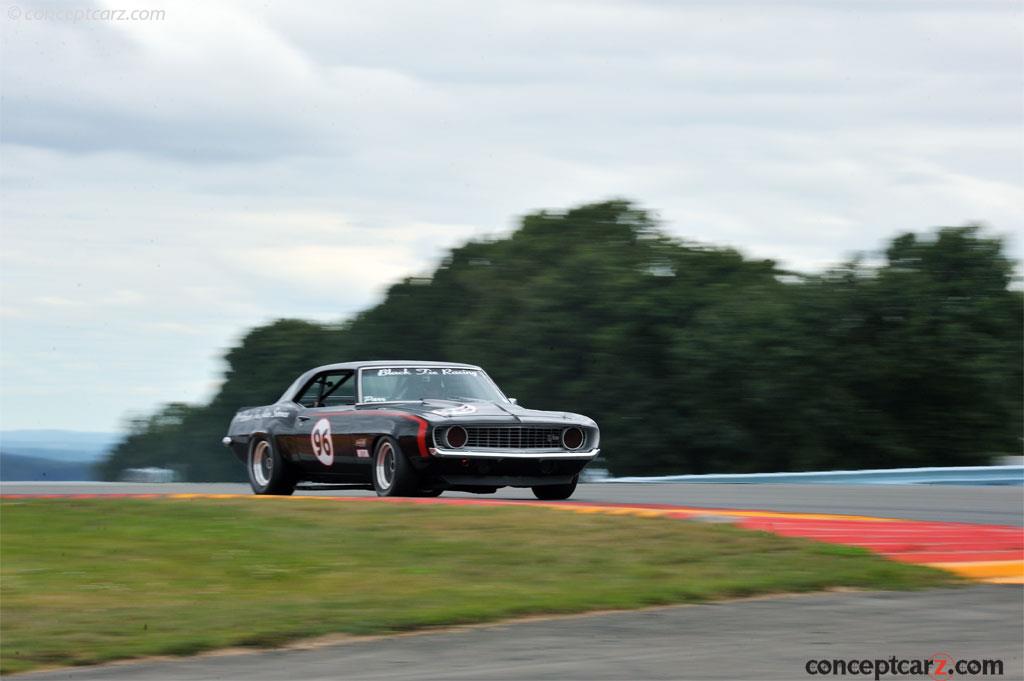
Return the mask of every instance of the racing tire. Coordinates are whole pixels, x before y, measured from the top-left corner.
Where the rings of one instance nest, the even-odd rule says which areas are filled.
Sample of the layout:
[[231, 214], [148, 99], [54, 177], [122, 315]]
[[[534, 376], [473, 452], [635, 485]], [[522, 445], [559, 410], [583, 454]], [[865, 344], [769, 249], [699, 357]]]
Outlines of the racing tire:
[[389, 436], [383, 436], [378, 442], [374, 452], [372, 471], [373, 486], [378, 496], [387, 497], [417, 496], [419, 485], [418, 475], [398, 446], [397, 442]]
[[265, 437], [256, 438], [249, 449], [246, 466], [250, 483], [254, 493], [258, 495], [293, 495], [298, 479], [290, 465], [282, 458], [270, 439]]
[[541, 500], [564, 500], [569, 498], [574, 492], [578, 483], [578, 475], [576, 475], [569, 484], [538, 486], [532, 487], [532, 491], [537, 498]]

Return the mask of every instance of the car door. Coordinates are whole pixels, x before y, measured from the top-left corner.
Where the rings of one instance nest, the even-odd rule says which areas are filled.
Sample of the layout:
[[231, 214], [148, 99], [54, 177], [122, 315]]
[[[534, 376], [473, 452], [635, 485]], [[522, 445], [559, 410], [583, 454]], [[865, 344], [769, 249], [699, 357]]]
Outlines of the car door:
[[347, 414], [353, 411], [356, 398], [354, 373], [350, 371], [324, 372], [313, 377], [295, 400], [299, 406], [295, 419], [294, 434], [288, 447], [304, 472], [314, 475], [353, 475], [356, 462], [351, 435], [347, 431]]

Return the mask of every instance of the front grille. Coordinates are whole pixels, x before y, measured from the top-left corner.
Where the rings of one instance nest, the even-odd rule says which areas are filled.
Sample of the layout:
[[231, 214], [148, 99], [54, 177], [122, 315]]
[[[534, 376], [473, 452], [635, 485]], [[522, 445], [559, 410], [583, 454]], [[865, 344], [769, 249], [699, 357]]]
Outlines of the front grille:
[[[468, 440], [464, 449], [484, 448], [495, 449], [562, 449], [561, 439], [562, 428], [520, 426], [516, 427], [490, 427], [464, 426], [468, 434]], [[441, 447], [445, 446], [444, 433], [445, 427], [438, 427], [435, 432], [435, 440]]]

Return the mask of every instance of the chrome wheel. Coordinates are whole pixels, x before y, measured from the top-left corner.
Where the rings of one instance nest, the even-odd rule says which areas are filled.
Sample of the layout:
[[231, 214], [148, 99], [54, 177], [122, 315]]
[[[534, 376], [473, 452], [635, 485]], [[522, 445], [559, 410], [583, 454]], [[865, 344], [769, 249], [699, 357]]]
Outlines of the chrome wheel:
[[256, 444], [253, 451], [251, 465], [254, 480], [262, 487], [267, 487], [270, 483], [271, 478], [273, 474], [273, 457], [269, 444], [266, 440], [262, 440]]
[[396, 458], [396, 454], [390, 442], [384, 440], [378, 448], [375, 466], [376, 481], [379, 488], [383, 490], [389, 490], [394, 482], [397, 463]]

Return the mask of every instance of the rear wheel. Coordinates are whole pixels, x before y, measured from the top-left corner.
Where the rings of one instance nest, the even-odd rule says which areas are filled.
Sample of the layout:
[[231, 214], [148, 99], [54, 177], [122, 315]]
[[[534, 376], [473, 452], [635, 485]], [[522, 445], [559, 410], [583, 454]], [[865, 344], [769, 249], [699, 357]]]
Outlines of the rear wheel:
[[418, 476], [393, 438], [386, 436], [380, 439], [375, 450], [373, 469], [373, 484], [378, 496], [386, 497], [401, 496], [416, 496], [418, 485]]
[[558, 485], [536, 486], [531, 488], [534, 494], [539, 500], [561, 500], [568, 499], [574, 492], [578, 483], [578, 475], [576, 475], [569, 484]]
[[278, 453], [269, 439], [260, 436], [250, 447], [247, 465], [248, 476], [254, 493], [260, 495], [289, 495], [293, 493], [298, 480], [290, 467]]

